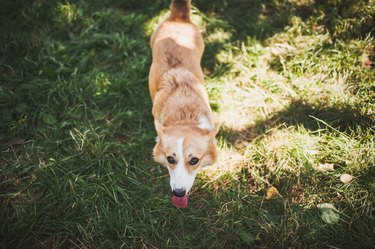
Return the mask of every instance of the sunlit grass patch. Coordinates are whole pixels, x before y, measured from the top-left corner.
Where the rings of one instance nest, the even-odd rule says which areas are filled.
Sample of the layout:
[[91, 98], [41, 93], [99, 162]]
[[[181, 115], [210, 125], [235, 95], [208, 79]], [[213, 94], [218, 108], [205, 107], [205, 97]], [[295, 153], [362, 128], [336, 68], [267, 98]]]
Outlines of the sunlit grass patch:
[[[250, 248], [371, 248], [374, 244], [375, 171], [374, 115], [373, 32], [372, 18], [373, 6], [367, 1], [352, 2], [342, 1], [262, 1], [222, 0], [193, 2], [192, 18], [202, 32], [206, 46], [202, 64], [206, 78], [206, 86], [220, 131], [217, 137], [220, 150], [219, 161], [199, 174], [190, 194], [188, 208], [181, 210], [171, 206], [167, 169], [153, 162], [151, 153], [155, 137], [147, 79], [151, 58], [148, 36], [167, 15], [169, 2], [140, 0], [72, 2], [15, 0], [3, 3], [0, 18], [2, 22], [0, 72], [0, 207], [0, 247], [9, 248]], [[322, 207], [331, 206], [338, 211], [324, 212]], [[344, 174], [350, 175], [350, 181], [341, 181]], [[270, 188], [277, 194], [269, 195]]]
[[[278, 129], [267, 131], [268, 134], [263, 140], [259, 140], [255, 151], [247, 156], [254, 159], [268, 170], [276, 174], [281, 173], [281, 174], [289, 172], [296, 175], [301, 171], [301, 168], [307, 168], [312, 167], [314, 160], [314, 156], [317, 152], [317, 138], [308, 134], [302, 127], [297, 130], [292, 127], [285, 129]], [[250, 146], [254, 148], [254, 144]]]
[[[246, 183], [249, 193], [265, 192], [267, 187], [275, 185], [277, 186], [284, 181], [294, 181], [303, 177], [302, 175], [307, 174], [313, 170], [314, 166], [317, 162], [317, 154], [319, 154], [320, 144], [321, 138], [315, 134], [306, 130], [302, 127], [291, 127], [287, 128], [283, 126], [266, 131], [264, 134], [250, 130], [248, 131], [235, 130], [233, 134], [235, 137], [231, 144], [222, 144], [219, 162], [214, 166], [204, 171], [202, 174], [204, 178], [208, 177], [207, 184], [215, 188], [220, 189], [228, 187], [225, 179], [230, 175], [229, 179], [243, 179]], [[240, 134], [236, 136], [236, 132]]]
[[70, 3], [58, 3], [56, 9], [56, 17], [57, 21], [63, 24], [70, 24], [76, 19], [79, 14], [79, 11], [75, 5]]
[[96, 78], [95, 78], [93, 82], [95, 85], [97, 89], [95, 93], [96, 96], [99, 95], [107, 93], [108, 89], [108, 88], [111, 84], [111, 83], [108, 77], [105, 73], [99, 73]]
[[205, 36], [205, 40], [210, 43], [210, 42], [214, 43], [215, 42], [224, 43], [229, 41], [231, 37], [231, 33], [220, 28], [216, 30], [215, 31], [208, 34], [206, 38]]
[[146, 35], [150, 36], [152, 33], [161, 23], [163, 21], [170, 15], [170, 11], [166, 9], [162, 11], [159, 14], [154, 16], [154, 17], [147, 21], [147, 22], [145, 25], [144, 31]]

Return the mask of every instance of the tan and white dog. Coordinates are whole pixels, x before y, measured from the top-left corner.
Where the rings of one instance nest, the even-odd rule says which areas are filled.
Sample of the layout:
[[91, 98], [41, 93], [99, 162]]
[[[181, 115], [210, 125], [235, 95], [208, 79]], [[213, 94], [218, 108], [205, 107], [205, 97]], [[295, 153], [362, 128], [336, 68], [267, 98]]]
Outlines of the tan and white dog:
[[201, 168], [213, 164], [217, 159], [216, 135], [218, 130], [214, 125], [212, 113], [204, 86], [204, 76], [200, 64], [204, 48], [204, 42], [201, 34], [198, 29], [190, 20], [190, 0], [172, 0], [170, 16], [155, 30], [151, 37], [152, 61], [149, 76], [149, 87], [153, 105], [152, 113], [154, 117], [156, 130], [158, 135], [156, 144], [153, 150], [154, 160], [164, 165], [168, 168], [170, 176], [170, 185], [173, 193], [172, 202], [176, 207], [187, 207], [187, 194], [191, 189], [197, 173]]

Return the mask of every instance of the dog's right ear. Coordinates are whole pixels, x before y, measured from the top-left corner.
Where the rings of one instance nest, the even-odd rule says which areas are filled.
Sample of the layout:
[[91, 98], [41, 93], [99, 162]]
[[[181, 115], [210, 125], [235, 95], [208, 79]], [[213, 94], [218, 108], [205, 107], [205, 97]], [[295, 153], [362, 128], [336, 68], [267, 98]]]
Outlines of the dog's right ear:
[[159, 137], [161, 137], [165, 136], [166, 132], [166, 128], [157, 120], [154, 121], [155, 128]]

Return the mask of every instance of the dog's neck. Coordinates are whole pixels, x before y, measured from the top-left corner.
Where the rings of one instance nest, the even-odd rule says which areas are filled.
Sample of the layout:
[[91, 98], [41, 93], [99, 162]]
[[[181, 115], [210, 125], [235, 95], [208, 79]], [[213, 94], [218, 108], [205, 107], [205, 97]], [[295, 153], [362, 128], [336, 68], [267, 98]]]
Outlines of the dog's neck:
[[187, 70], [182, 68], [173, 68], [166, 72], [164, 75], [162, 84], [155, 97], [155, 103], [153, 111], [155, 118], [159, 120], [159, 122], [165, 126], [196, 126], [204, 129], [213, 130], [213, 123], [212, 116], [208, 100], [207, 93], [205, 92], [203, 84], [199, 82], [197, 77]]

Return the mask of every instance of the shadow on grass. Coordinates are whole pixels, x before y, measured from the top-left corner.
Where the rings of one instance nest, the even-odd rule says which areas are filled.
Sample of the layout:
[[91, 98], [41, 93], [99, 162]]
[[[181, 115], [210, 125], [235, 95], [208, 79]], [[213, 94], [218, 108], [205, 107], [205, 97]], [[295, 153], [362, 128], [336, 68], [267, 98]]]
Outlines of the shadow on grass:
[[[0, 125], [0, 129], [4, 135], [13, 127], [18, 136], [27, 136], [41, 126], [65, 123], [65, 128], [71, 128], [69, 119], [76, 119], [81, 115], [87, 120], [87, 111], [78, 113], [78, 107], [97, 109], [97, 113], [92, 113], [91, 118], [112, 122], [114, 108], [119, 112], [116, 118], [122, 117], [128, 119], [127, 126], [133, 131], [137, 129], [137, 117], [145, 124], [149, 124], [151, 105], [148, 93], [147, 78], [151, 57], [148, 45], [148, 39], [143, 32], [143, 23], [162, 5], [163, 1], [114, 1], [95, 1], [72, 4], [65, 1], [20, 1], [16, 0], [2, 5], [0, 21], [3, 28], [0, 37], [0, 88], [0, 105], [3, 121]], [[147, 8], [141, 12], [140, 2]], [[0, 140], [6, 139], [0, 135]], [[149, 108], [145, 109], [146, 104]]]
[[[241, 198], [235, 187], [222, 192], [219, 199], [207, 190], [207, 196], [197, 194], [188, 210], [178, 210], [170, 205], [168, 184], [160, 179], [161, 171], [152, 163], [150, 154], [155, 133], [150, 112], [151, 106], [147, 85], [147, 75], [150, 58], [148, 39], [141, 31], [143, 23], [161, 8], [167, 8], [169, 3], [162, 0], [99, 1], [81, 2], [69, 5], [67, 1], [17, 1], [8, 1], [2, 7], [1, 22], [4, 28], [1, 37], [1, 65], [6, 75], [1, 84], [1, 113], [5, 121], [0, 126], [7, 136], [25, 138], [29, 143], [2, 150], [7, 160], [1, 163], [1, 191], [6, 204], [2, 206], [0, 216], [3, 220], [0, 240], [6, 248], [62, 248], [67, 247], [96, 248], [119, 248], [124, 246], [165, 247], [175, 248], [244, 247], [255, 244], [260, 247], [275, 246], [266, 244], [272, 234], [263, 226], [288, 223], [287, 211], [280, 199], [262, 206], [261, 197]], [[202, 11], [218, 17], [223, 23], [208, 23], [208, 30], [223, 29], [232, 34], [230, 42], [246, 42], [248, 35], [264, 41], [287, 25], [290, 11], [286, 5], [279, 6], [276, 1], [211, 1], [197, 3]], [[351, 118], [366, 120], [361, 116], [353, 116], [354, 110], [315, 109], [296, 102], [284, 112], [277, 113], [267, 121], [243, 131], [222, 131], [223, 136], [233, 143], [243, 140], [248, 142], [252, 139], [248, 134], [258, 135], [270, 128], [282, 124], [301, 125], [315, 129], [320, 126], [308, 118], [310, 114], [345, 131], [350, 125]], [[206, 56], [214, 58], [224, 48], [225, 42], [208, 43]], [[297, 231], [296, 227], [284, 227], [285, 232], [276, 230], [270, 243], [280, 242], [277, 236], [288, 234], [288, 230]], [[55, 11], [60, 2], [62, 10], [66, 15], [58, 16]], [[207, 59], [206, 65], [213, 68], [217, 62]], [[300, 207], [292, 205], [298, 212], [304, 214]], [[229, 69], [224, 66], [218, 75]], [[283, 240], [292, 243], [295, 238]], [[240, 182], [240, 188], [248, 187]], [[237, 180], [229, 179], [236, 185]], [[261, 224], [256, 219], [264, 219]], [[77, 39], [81, 31], [83, 36]]]
[[269, 118], [263, 121], [258, 122], [254, 125], [240, 131], [223, 128], [220, 133], [226, 141], [233, 145], [238, 144], [249, 143], [262, 136], [270, 129], [279, 127], [302, 126], [308, 130], [315, 131], [321, 128], [326, 130], [329, 125], [332, 128], [344, 133], [351, 134], [357, 130], [355, 129], [368, 129], [375, 126], [375, 121], [373, 117], [361, 114], [360, 111], [349, 106], [340, 107], [335, 107], [313, 106], [299, 101], [295, 101], [290, 104], [286, 110], [275, 113]]

